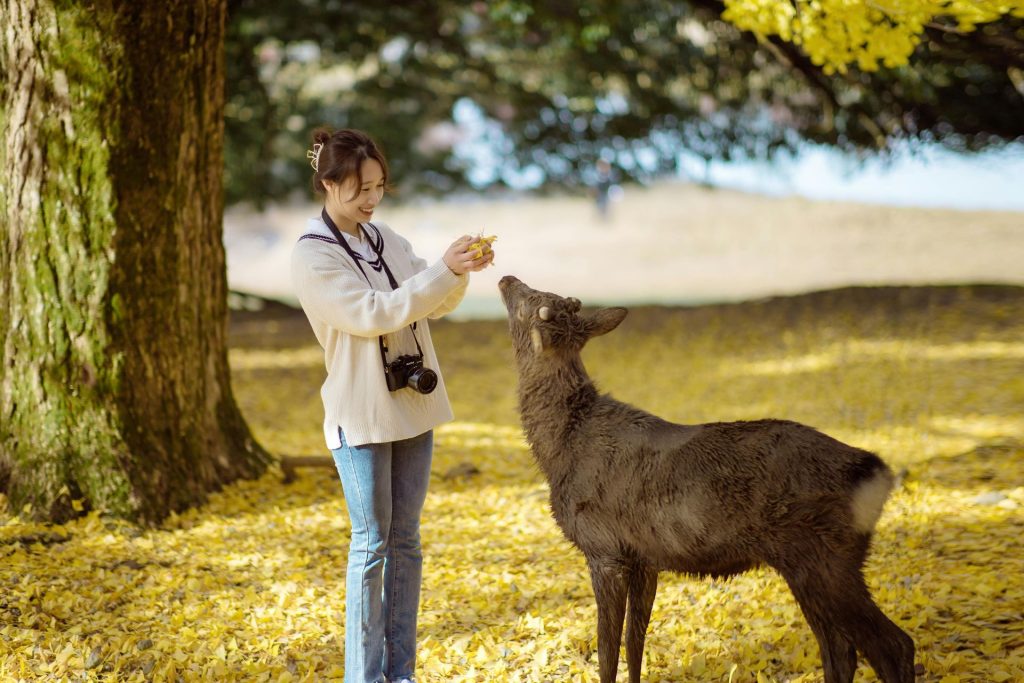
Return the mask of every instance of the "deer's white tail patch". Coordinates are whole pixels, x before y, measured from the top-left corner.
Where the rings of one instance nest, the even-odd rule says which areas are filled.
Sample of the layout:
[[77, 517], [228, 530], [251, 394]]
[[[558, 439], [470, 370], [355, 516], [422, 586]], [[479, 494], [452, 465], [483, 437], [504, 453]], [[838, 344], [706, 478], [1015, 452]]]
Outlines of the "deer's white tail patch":
[[851, 501], [854, 525], [857, 530], [864, 532], [870, 532], [874, 527], [880, 515], [885, 501], [893, 485], [893, 479], [891, 473], [884, 469], [880, 469], [870, 478], [862, 482], [854, 492]]

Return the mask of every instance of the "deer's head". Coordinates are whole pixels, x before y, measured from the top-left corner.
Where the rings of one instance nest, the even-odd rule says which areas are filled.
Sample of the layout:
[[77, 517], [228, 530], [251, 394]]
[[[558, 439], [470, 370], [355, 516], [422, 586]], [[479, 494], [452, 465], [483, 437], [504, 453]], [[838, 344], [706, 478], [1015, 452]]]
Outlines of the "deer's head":
[[603, 308], [589, 314], [582, 314], [580, 300], [571, 297], [565, 298], [552, 293], [534, 290], [513, 276], [504, 276], [499, 283], [499, 289], [508, 313], [509, 325], [516, 357], [521, 360], [533, 357], [555, 356], [579, 352], [590, 338], [607, 333], [619, 325], [627, 314], [627, 308]]

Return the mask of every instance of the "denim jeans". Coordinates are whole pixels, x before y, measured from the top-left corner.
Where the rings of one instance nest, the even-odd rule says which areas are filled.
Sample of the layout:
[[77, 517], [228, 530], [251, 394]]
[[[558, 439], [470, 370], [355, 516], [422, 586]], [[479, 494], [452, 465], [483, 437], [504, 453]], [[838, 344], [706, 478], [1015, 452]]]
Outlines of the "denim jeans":
[[426, 495], [432, 458], [433, 432], [429, 431], [416, 437], [395, 442], [349, 446], [341, 433], [342, 446], [331, 451], [341, 480], [351, 523], [351, 533], [346, 584], [345, 683], [381, 683], [413, 676], [416, 650], [416, 630], [422, 572], [422, 556], [420, 540], [420, 518]]

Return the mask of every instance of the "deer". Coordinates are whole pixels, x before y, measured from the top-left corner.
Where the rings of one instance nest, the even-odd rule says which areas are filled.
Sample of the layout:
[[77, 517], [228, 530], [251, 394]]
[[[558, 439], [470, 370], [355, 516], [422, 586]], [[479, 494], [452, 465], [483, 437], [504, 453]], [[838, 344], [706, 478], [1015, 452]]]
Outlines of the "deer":
[[598, 663], [600, 683], [615, 683], [625, 621], [625, 645], [629, 683], [639, 683], [644, 646], [660, 571], [715, 578], [730, 577], [759, 566], [769, 566], [784, 578], [819, 645], [825, 683], [851, 683], [860, 652], [884, 683], [913, 683], [915, 676], [913, 639], [879, 610], [862, 575], [873, 531], [895, 482], [894, 473], [876, 454], [845, 444], [807, 425], [780, 419], [684, 424], [670, 422], [599, 392], [583, 365], [580, 352], [589, 339], [612, 332], [628, 314], [626, 308], [610, 307], [584, 312], [578, 299], [535, 290], [509, 274], [498, 285], [505, 307], [518, 377], [518, 399], [521, 422], [532, 455], [548, 483], [550, 511], [562, 533], [585, 557], [597, 608]]

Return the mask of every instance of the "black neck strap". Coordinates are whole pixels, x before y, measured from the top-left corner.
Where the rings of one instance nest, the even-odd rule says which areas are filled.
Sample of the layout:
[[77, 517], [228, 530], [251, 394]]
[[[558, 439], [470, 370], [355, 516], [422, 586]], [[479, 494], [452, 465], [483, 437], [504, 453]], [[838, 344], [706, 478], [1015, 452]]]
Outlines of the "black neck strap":
[[[334, 236], [336, 240], [346, 251], [360, 270], [370, 285], [370, 281], [362, 265], [364, 259], [354, 252], [324, 207], [321, 214], [323, 220]], [[373, 242], [366, 230], [360, 223], [356, 225], [362, 232], [377, 255], [378, 260], [387, 276], [390, 285], [393, 291], [398, 288], [398, 284], [386, 262], [383, 257], [383, 237], [377, 228], [370, 223], [377, 235], [380, 242], [379, 246]]]
[[[342, 246], [353, 261], [360, 270], [367, 282], [372, 287], [372, 283], [362, 265], [363, 258], [356, 254], [335, 224], [325, 207], [321, 214], [322, 219], [334, 236], [337, 242]], [[383, 236], [377, 228], [370, 223], [379, 238], [379, 243], [375, 245], [365, 229], [361, 224], [356, 224], [364, 235], [377, 255], [378, 261], [385, 272], [392, 290], [398, 289], [398, 284], [383, 256], [384, 247]], [[388, 348], [384, 339], [384, 335], [380, 335], [379, 340], [382, 362], [387, 367], [387, 354]], [[415, 322], [410, 325], [418, 354], [422, 356], [422, 351], [415, 332], [416, 326]]]

